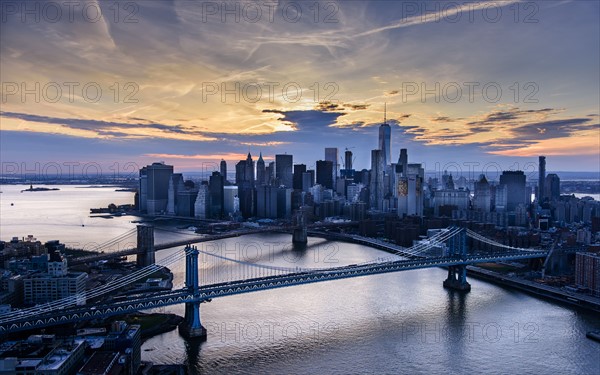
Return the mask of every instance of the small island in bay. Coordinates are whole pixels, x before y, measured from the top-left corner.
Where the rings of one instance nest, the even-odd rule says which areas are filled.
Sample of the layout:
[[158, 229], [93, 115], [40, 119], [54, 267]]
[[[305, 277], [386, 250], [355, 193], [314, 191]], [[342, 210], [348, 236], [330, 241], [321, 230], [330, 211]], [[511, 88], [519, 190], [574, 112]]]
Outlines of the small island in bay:
[[61, 190], [58, 188], [54, 188], [38, 187], [34, 188], [31, 183], [30, 186], [28, 189], [21, 190], [21, 192], [31, 192], [48, 191], [54, 191]]

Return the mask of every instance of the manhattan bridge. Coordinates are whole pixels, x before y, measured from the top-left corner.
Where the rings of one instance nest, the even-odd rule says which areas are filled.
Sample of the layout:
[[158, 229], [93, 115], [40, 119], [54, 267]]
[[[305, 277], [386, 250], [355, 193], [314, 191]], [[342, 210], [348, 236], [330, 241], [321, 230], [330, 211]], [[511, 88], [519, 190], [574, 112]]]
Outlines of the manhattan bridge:
[[[185, 318], [179, 328], [182, 336], [206, 338], [207, 333], [200, 320], [200, 304], [216, 298], [312, 283], [435, 267], [443, 267], [448, 269], [447, 277], [443, 282], [444, 287], [465, 291], [471, 288], [466, 277], [466, 266], [480, 263], [501, 262], [548, 257], [550, 251], [514, 247], [499, 243], [464, 227], [449, 227], [409, 248], [370, 238], [340, 233], [330, 234], [310, 230], [306, 227], [293, 229], [293, 239], [306, 242], [306, 235], [322, 235], [327, 238], [361, 244], [385, 250], [390, 255], [358, 264], [333, 267], [316, 268], [284, 267], [259, 263], [200, 249], [191, 244], [268, 231], [281, 231], [280, 227], [249, 229], [185, 240], [173, 241], [154, 246], [154, 227], [141, 225], [137, 229], [137, 247], [111, 253], [105, 253], [77, 259], [79, 263], [119, 256], [136, 254], [140, 269], [92, 290], [62, 299], [13, 312], [0, 315], [0, 334], [5, 334], [51, 326], [99, 319], [177, 304], [185, 304]], [[185, 279], [184, 284], [173, 286], [172, 290], [131, 295], [124, 299], [106, 299], [114, 292], [128, 285], [144, 280], [158, 270], [185, 259]], [[158, 262], [154, 262], [154, 253], [160, 249], [179, 247], [176, 251]], [[467, 238], [484, 246], [486, 251], [475, 251], [468, 246]], [[135, 234], [136, 228], [106, 243], [111, 244]], [[230, 265], [235, 265], [235, 273]]]

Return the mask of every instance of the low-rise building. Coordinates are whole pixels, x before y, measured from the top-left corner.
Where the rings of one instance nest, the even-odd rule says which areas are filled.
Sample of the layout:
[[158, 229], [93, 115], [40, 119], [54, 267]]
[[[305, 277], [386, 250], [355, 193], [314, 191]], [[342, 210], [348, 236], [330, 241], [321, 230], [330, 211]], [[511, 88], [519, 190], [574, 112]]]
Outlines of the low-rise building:
[[49, 258], [47, 272], [31, 274], [23, 278], [23, 299], [25, 304], [36, 304], [49, 302], [60, 299], [73, 296], [79, 296], [76, 302], [79, 306], [85, 304], [85, 298], [83, 294], [86, 286], [87, 274], [82, 272], [68, 272], [67, 260], [57, 250], [49, 251]]
[[85, 304], [85, 298], [84, 294], [87, 276], [87, 274], [82, 272], [76, 273], [68, 273], [63, 276], [53, 276], [46, 273], [29, 275], [23, 279], [24, 285], [24, 289], [23, 299], [25, 304], [37, 304], [49, 302], [64, 298], [78, 295], [77, 304], [81, 305]]
[[5, 342], [0, 349], [0, 374], [31, 375], [67, 375], [75, 373], [83, 361], [86, 345], [84, 340], [78, 339], [60, 342], [55, 339], [54, 335], [32, 335], [26, 340], [18, 342]]

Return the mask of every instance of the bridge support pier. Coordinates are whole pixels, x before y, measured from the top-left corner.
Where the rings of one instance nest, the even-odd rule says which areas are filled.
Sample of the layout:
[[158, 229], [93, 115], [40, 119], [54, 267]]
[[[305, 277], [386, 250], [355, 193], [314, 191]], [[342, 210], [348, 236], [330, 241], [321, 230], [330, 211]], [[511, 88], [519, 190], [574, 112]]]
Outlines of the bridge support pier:
[[294, 223], [297, 227], [293, 230], [292, 239], [292, 243], [297, 244], [307, 244], [307, 231], [306, 214], [301, 208], [294, 217]]
[[[443, 286], [446, 288], [462, 291], [470, 291], [471, 286], [466, 279], [466, 264], [460, 265], [448, 266], [448, 278], [443, 282]], [[467, 255], [466, 234], [465, 228], [462, 228], [457, 234], [449, 239], [448, 256], [453, 257], [457, 257], [460, 259], [465, 259]]]
[[461, 291], [471, 291], [471, 285], [467, 282], [466, 277], [466, 265], [458, 265], [456, 266], [448, 266], [448, 276], [446, 280], [444, 280], [443, 285], [445, 288], [458, 290]]
[[307, 230], [304, 226], [304, 228], [300, 228], [296, 229], [293, 230], [293, 235], [292, 242], [298, 244], [306, 244], [307, 242]]
[[[180, 323], [179, 328], [180, 335], [187, 338], [191, 338], [205, 340], [207, 336], [207, 330], [202, 326], [200, 318], [200, 305], [201, 301], [194, 301], [185, 304], [185, 313], [184, 320]], [[186, 255], [186, 278], [185, 283], [188, 290], [194, 297], [199, 297], [198, 256], [199, 253], [196, 247], [187, 245], [185, 249]]]
[[186, 303], [184, 321], [181, 322], [179, 326], [179, 331], [180, 335], [186, 338], [192, 338], [197, 339], [206, 340], [207, 336], [207, 331], [205, 327], [201, 324], [200, 315], [200, 302], [193, 302], [191, 303]]
[[136, 257], [136, 262], [139, 267], [143, 267], [151, 265], [155, 263], [154, 235], [154, 227], [151, 225], [137, 225], [137, 247], [138, 253]]

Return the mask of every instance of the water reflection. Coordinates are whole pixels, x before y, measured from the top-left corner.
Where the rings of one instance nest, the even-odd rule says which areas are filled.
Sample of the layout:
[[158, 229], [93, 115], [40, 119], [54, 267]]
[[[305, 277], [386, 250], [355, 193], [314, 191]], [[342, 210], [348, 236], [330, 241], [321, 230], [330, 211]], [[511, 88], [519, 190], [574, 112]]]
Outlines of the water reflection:
[[200, 354], [201, 348], [205, 341], [197, 339], [184, 339], [185, 347], [185, 351], [186, 359], [185, 364], [190, 374], [195, 374], [200, 373], [200, 369], [197, 364], [202, 363], [202, 358]]

